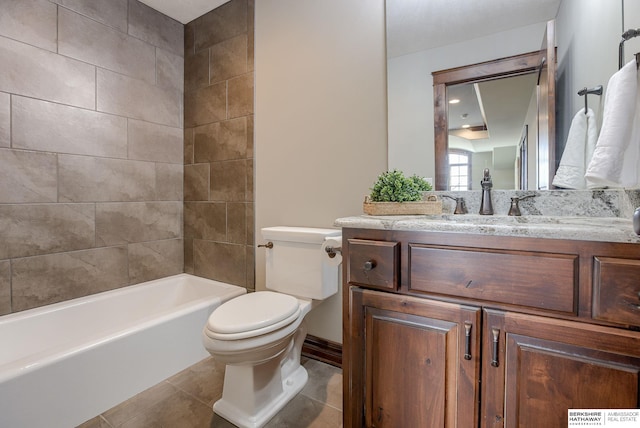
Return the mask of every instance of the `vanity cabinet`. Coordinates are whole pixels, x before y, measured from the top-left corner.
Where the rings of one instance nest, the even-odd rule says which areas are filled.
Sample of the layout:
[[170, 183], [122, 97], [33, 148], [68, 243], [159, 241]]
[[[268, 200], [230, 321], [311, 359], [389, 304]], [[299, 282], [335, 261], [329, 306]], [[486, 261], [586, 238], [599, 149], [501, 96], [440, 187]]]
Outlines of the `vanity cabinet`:
[[344, 427], [567, 427], [567, 409], [592, 408], [640, 408], [640, 244], [488, 236], [430, 232], [343, 228], [344, 323], [343, 327]]

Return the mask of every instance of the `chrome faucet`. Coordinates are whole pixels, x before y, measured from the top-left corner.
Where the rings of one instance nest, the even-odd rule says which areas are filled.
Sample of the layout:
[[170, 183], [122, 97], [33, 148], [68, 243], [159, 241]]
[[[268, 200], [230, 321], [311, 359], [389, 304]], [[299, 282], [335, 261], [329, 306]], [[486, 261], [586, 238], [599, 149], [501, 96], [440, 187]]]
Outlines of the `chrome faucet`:
[[491, 196], [492, 181], [491, 178], [490, 173], [488, 168], [485, 168], [483, 174], [483, 179], [481, 180], [482, 194], [481, 203], [479, 213], [481, 215], [493, 215], [494, 213], [492, 205]]

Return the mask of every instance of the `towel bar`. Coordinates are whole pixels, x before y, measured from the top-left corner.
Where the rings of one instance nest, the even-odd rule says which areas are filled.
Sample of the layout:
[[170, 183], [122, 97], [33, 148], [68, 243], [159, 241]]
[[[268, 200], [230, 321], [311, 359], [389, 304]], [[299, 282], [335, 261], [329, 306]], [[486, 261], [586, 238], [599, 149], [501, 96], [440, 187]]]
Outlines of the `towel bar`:
[[599, 85], [597, 86], [589, 89], [586, 87], [577, 92], [579, 96], [584, 96], [585, 98], [585, 113], [586, 115], [588, 110], [587, 95], [589, 94], [602, 95], [603, 89], [603, 85]]

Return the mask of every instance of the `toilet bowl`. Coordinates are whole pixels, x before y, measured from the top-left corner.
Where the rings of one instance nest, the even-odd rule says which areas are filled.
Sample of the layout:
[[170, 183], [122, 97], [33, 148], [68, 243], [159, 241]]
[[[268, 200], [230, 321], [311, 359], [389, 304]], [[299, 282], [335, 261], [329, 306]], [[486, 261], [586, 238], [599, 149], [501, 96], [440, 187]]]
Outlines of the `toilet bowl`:
[[307, 372], [300, 364], [300, 356], [306, 333], [304, 318], [323, 299], [336, 293], [339, 280], [339, 264], [329, 260], [322, 247], [327, 239], [339, 239], [340, 230], [307, 228], [278, 227], [262, 229], [263, 237], [273, 243], [266, 256], [266, 287], [274, 291], [260, 291], [237, 297], [221, 305], [214, 310], [203, 329], [203, 345], [216, 360], [226, 364], [222, 398], [214, 403], [213, 411], [241, 428], [258, 428], [263, 426], [303, 388], [308, 378]]

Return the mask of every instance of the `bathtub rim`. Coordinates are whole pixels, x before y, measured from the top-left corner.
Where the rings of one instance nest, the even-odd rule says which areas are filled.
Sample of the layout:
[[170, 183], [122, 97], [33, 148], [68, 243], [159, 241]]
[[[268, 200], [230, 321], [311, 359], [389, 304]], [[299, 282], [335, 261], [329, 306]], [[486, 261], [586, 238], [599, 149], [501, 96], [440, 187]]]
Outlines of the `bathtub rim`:
[[0, 328], [4, 324], [15, 322], [34, 313], [45, 315], [62, 309], [104, 300], [115, 294], [128, 294], [143, 288], [151, 288], [159, 282], [166, 282], [173, 280], [194, 278], [225, 286], [229, 290], [221, 296], [215, 296], [201, 297], [161, 311], [140, 318], [132, 325], [121, 326], [110, 332], [98, 334], [88, 337], [79, 344], [72, 342], [58, 345], [5, 364], [0, 365], [0, 385], [39, 369], [44, 368], [62, 359], [69, 358], [83, 351], [91, 350], [111, 341], [130, 336], [152, 326], [168, 322], [189, 313], [201, 310], [216, 303], [221, 304], [230, 299], [246, 293], [247, 289], [243, 287], [185, 273], [181, 273], [136, 284], [76, 298], [1, 316], [0, 321]]

